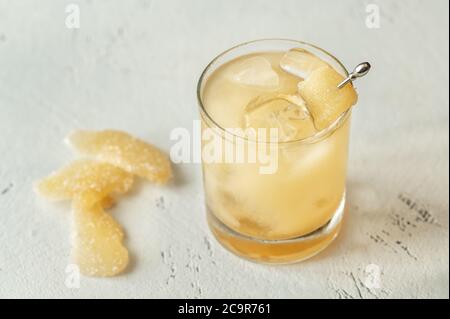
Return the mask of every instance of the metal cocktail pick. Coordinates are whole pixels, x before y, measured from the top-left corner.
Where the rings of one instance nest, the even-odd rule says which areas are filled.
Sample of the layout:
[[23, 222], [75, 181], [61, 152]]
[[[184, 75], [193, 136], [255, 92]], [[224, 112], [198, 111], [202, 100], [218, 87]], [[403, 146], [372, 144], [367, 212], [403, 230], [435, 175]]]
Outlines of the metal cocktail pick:
[[340, 89], [341, 88], [349, 82], [352, 81], [356, 80], [356, 79], [365, 75], [368, 73], [371, 67], [370, 63], [366, 62], [365, 62], [358, 64], [354, 69], [348, 76], [348, 77], [341, 82], [337, 87]]

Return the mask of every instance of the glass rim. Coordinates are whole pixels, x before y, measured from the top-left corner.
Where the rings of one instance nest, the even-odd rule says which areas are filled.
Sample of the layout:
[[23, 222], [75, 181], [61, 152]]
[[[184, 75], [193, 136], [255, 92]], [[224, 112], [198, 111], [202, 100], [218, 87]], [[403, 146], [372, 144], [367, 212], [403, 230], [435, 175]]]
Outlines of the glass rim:
[[200, 107], [201, 112], [201, 116], [205, 115], [208, 121], [223, 133], [228, 134], [241, 139], [255, 143], [274, 144], [280, 145], [282, 144], [303, 143], [307, 144], [316, 142], [327, 136], [335, 131], [343, 124], [350, 114], [353, 106], [341, 114], [334, 122], [324, 129], [311, 136], [285, 141], [254, 141], [242, 136], [235, 134], [226, 128], [217, 123], [208, 112], [205, 107], [202, 99], [201, 92], [202, 85], [205, 80], [206, 73], [218, 59], [230, 52], [238, 48], [260, 42], [281, 41], [308, 46], [320, 51], [332, 59], [341, 67], [344, 72], [345, 78], [350, 74], [341, 61], [332, 54], [319, 46], [303, 41], [284, 38], [263, 38], [244, 42], [236, 45], [222, 52], [216, 56], [209, 62], [200, 75], [197, 85], [197, 101]]

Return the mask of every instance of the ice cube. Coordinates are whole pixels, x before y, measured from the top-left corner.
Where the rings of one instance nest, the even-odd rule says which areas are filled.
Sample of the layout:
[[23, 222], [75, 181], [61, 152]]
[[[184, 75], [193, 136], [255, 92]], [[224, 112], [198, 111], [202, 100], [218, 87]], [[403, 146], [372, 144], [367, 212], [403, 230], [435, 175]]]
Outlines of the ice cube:
[[229, 75], [232, 81], [243, 85], [260, 87], [269, 88], [277, 88], [279, 84], [279, 77], [277, 73], [273, 70], [270, 62], [266, 59], [262, 57], [256, 56], [247, 58], [234, 65], [230, 66]]
[[329, 65], [323, 61], [316, 56], [309, 52], [303, 49], [299, 48], [295, 48], [290, 50], [281, 58], [280, 62], [280, 66], [282, 70], [295, 76], [305, 79], [310, 75], [312, 71], [321, 67]]
[[303, 100], [300, 96], [296, 95], [278, 94], [267, 94], [258, 97], [251, 101], [246, 107], [244, 117], [244, 128], [252, 128], [256, 130], [259, 128], [274, 128], [278, 129], [278, 141], [289, 141], [309, 136], [314, 134], [315, 130], [310, 116]]

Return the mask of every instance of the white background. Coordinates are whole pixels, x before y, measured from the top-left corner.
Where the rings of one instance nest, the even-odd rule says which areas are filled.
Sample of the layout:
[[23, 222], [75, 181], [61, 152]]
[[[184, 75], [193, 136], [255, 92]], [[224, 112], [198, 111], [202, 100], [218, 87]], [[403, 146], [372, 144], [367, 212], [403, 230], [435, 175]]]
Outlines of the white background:
[[[0, 297], [201, 297], [374, 298], [449, 297], [448, 179], [449, 175], [448, 1], [373, 1], [381, 10], [380, 29], [368, 29], [365, 24], [367, 1], [354, 0], [336, 1], [161, 1], [141, 0], [119, 1], [72, 1], [80, 6], [81, 29], [65, 28], [67, 1], [0, 1]], [[126, 275], [111, 279], [81, 278], [80, 289], [68, 289], [65, 284], [70, 244], [70, 203], [53, 204], [39, 198], [32, 192], [32, 183], [75, 157], [61, 142], [68, 132], [77, 128], [97, 129], [112, 128], [126, 130], [169, 151], [171, 143], [169, 133], [175, 127], [191, 127], [193, 119], [198, 117], [195, 94], [196, 82], [203, 68], [213, 56], [240, 42], [267, 37], [292, 38], [314, 43], [332, 52], [350, 68], [366, 59], [374, 65], [368, 77], [357, 81], [361, 100], [354, 112], [348, 182], [349, 201], [344, 229], [336, 242], [320, 255], [300, 264], [278, 267], [258, 265], [237, 258], [220, 247], [211, 236], [205, 223], [200, 166], [192, 164], [175, 166], [176, 181], [168, 187], [158, 187], [142, 182], [113, 209], [112, 213], [124, 226], [133, 261]], [[381, 270], [381, 288], [368, 289], [364, 284], [367, 279], [366, 266], [375, 263]], [[425, 208], [430, 216], [422, 217]]]

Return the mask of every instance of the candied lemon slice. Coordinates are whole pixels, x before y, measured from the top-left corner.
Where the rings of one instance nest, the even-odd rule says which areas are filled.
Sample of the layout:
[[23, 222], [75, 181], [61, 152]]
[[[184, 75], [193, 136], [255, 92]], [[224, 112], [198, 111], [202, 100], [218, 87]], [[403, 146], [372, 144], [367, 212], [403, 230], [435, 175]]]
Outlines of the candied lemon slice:
[[262, 107], [266, 107], [270, 102], [279, 101], [284, 101], [290, 104], [295, 105], [299, 107], [304, 108], [304, 102], [301, 97], [297, 95], [293, 95], [278, 93], [273, 94], [259, 95], [248, 103], [245, 108], [245, 112], [248, 113], [253, 111]]
[[94, 157], [101, 161], [107, 162], [111, 164], [119, 167], [130, 173], [146, 178], [151, 181], [158, 183], [166, 183], [171, 176], [171, 171], [170, 162], [166, 155], [155, 147], [124, 132], [115, 130], [93, 131], [87, 131], [82, 130], [73, 132], [67, 139], [67, 142], [79, 152], [85, 155]]
[[308, 78], [298, 84], [299, 92], [305, 101], [311, 115], [314, 121], [315, 126], [318, 130], [322, 130], [326, 128], [336, 121], [343, 113], [356, 103], [357, 99], [357, 94], [353, 87], [350, 83], [339, 89], [336, 87], [345, 79], [330, 67], [323, 67], [313, 71]]
[[120, 168], [109, 164], [86, 159], [75, 161], [50, 175], [37, 183], [36, 188], [37, 192], [50, 199], [57, 200], [65, 200], [73, 198], [78, 195], [83, 195], [80, 200], [84, 200], [84, 204], [88, 206], [102, 200], [108, 195], [114, 193], [125, 193], [130, 189], [133, 183], [133, 176]]
[[278, 141], [289, 141], [313, 135], [315, 132], [314, 126], [306, 108], [305, 103], [301, 97], [297, 95], [292, 95], [275, 93], [269, 94], [261, 95], [251, 101], [245, 108], [243, 120], [244, 122], [242, 126], [246, 128], [258, 129], [263, 128], [267, 129], [274, 128], [278, 130]]
[[116, 275], [120, 273], [127, 267], [129, 260], [128, 250], [122, 244], [124, 236], [121, 226], [115, 221], [111, 215], [104, 211], [100, 203], [90, 206], [85, 205], [86, 200], [81, 196], [77, 196], [73, 202], [73, 228], [74, 232], [72, 258], [73, 262], [78, 265], [81, 273], [88, 276], [108, 277]]

